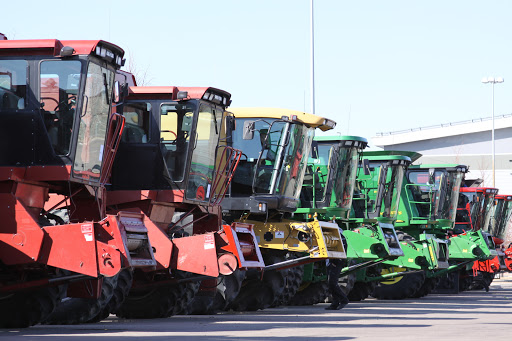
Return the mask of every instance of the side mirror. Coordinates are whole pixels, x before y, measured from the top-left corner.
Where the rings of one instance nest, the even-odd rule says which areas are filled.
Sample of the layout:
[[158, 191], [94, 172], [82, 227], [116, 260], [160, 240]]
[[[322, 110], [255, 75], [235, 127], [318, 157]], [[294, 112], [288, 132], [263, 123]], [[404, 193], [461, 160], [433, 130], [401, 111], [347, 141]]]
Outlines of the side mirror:
[[244, 122], [243, 135], [243, 139], [246, 140], [252, 140], [254, 137], [255, 122], [253, 121], [246, 121]]
[[317, 159], [319, 158], [318, 147], [318, 143], [317, 141], [313, 141], [312, 144], [312, 149], [311, 154], [312, 158]]
[[434, 185], [435, 183], [435, 178], [434, 176], [435, 170], [434, 168], [430, 168], [429, 171], [429, 177], [428, 184], [430, 185]]
[[371, 174], [369, 164], [369, 160], [367, 159], [363, 159], [362, 161], [364, 174], [367, 176], [370, 176]]
[[120, 84], [119, 81], [115, 81], [114, 86], [114, 101], [115, 103], [119, 103], [120, 102], [121, 94]]
[[236, 130], [236, 121], [233, 115], [228, 115], [226, 116], [225, 117], [225, 128], [226, 134], [230, 136], [232, 132]]

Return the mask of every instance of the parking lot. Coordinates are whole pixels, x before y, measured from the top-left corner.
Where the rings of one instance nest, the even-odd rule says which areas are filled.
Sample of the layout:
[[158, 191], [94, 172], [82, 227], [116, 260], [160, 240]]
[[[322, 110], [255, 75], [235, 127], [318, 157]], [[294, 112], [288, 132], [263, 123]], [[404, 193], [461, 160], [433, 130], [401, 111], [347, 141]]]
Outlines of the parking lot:
[[230, 312], [211, 316], [175, 316], [168, 319], [140, 320], [123, 320], [112, 316], [101, 323], [65, 326], [50, 326], [40, 325], [22, 330], [0, 330], [0, 338], [4, 339], [17, 338], [25, 340], [75, 340], [84, 338], [98, 340], [116, 340], [136, 338], [147, 340], [242, 340], [251, 341], [274, 340], [328, 340], [478, 340], [508, 338], [512, 328], [512, 275], [493, 281], [490, 292], [480, 291], [463, 292], [457, 295], [430, 295], [421, 299], [400, 301], [378, 301], [373, 299], [351, 304], [341, 311], [325, 311], [327, 304], [305, 307], [284, 307], [255, 312], [239, 313]]

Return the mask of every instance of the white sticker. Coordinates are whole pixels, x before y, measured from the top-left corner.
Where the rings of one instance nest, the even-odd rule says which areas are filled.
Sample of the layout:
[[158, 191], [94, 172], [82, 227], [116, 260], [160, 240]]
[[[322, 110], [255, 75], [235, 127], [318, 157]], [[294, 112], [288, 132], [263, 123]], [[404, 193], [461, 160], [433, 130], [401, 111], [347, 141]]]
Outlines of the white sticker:
[[275, 238], [284, 238], [284, 231], [276, 231], [275, 234]]
[[104, 145], [101, 145], [100, 147], [99, 160], [101, 163], [102, 159], [104, 150]]
[[213, 235], [209, 234], [206, 234], [208, 235], [205, 235], [204, 245], [204, 249], [214, 249], [215, 247], [214, 239]]
[[86, 241], [93, 241], [93, 224], [89, 223], [85, 224], [82, 224], [81, 227], [81, 232], [82, 232], [84, 236]]

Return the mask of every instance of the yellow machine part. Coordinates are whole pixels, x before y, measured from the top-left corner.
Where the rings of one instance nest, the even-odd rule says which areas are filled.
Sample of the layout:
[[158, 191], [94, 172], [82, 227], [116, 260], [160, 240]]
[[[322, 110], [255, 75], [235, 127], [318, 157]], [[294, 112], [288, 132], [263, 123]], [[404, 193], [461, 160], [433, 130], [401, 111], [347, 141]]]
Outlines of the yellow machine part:
[[293, 221], [273, 222], [244, 221], [244, 222], [254, 224], [254, 231], [260, 248], [264, 248], [309, 253], [311, 258], [319, 259], [336, 258], [341, 259], [346, 258], [346, 252], [342, 240], [340, 230], [337, 224], [328, 222], [322, 222], [315, 220], [311, 222], [297, 222]]
[[[402, 267], [394, 267], [394, 266], [390, 268], [385, 268], [381, 270], [381, 275], [385, 275], [390, 273], [399, 272], [403, 272], [407, 271], [407, 269]], [[404, 276], [400, 276], [392, 278], [379, 282], [382, 284], [387, 285], [391, 285], [396, 283], [400, 281], [403, 277]]]

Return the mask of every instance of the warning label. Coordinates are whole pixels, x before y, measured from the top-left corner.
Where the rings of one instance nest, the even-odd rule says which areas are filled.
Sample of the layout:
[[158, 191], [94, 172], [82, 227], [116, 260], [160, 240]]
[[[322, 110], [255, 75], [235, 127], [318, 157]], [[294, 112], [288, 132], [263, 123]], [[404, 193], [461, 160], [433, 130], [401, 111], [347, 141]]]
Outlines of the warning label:
[[209, 234], [205, 235], [204, 245], [204, 249], [213, 249], [215, 248], [214, 237], [212, 234]]
[[86, 224], [82, 224], [81, 227], [81, 231], [83, 234], [86, 241], [93, 241], [93, 225], [92, 223], [88, 223]]

